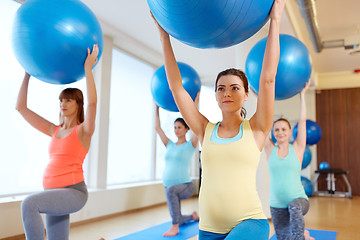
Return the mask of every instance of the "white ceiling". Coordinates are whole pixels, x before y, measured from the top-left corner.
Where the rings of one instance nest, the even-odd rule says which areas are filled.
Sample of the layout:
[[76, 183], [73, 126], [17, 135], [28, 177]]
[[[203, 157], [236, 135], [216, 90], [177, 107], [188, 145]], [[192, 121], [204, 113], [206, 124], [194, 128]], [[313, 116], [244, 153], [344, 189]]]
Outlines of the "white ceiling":
[[[150, 16], [148, 6], [146, 0], [82, 0], [98, 17], [104, 23], [110, 26], [132, 39], [142, 44], [156, 53], [160, 56], [161, 52], [160, 44], [157, 30]], [[328, 49], [324, 49], [319, 53], [315, 53], [305, 26], [304, 21], [298, 11], [297, 7], [296, 0], [287, 0], [287, 11], [283, 16], [281, 28], [281, 33], [289, 34], [297, 37], [306, 44], [309, 49], [312, 56], [314, 70], [319, 73], [352, 71], [355, 69], [360, 69], [360, 54], [349, 54], [352, 50], [346, 50], [341, 47]], [[353, 38], [358, 38], [360, 43], [360, 0], [316, 0], [316, 6], [320, 37], [322, 41], [344, 39], [350, 36]], [[173, 39], [174, 50], [178, 60], [186, 62], [193, 66], [203, 78], [212, 77], [222, 70], [229, 67], [236, 67], [239, 63], [237, 52], [241, 51], [241, 45], [247, 45], [242, 43], [237, 46], [224, 49], [196, 49], [185, 45]], [[246, 51], [243, 51], [242, 57], [246, 58]], [[288, 5], [296, 6], [291, 9]], [[266, 27], [262, 30], [266, 32]]]
[[[318, 23], [319, 35], [322, 42], [337, 40], [349, 40], [353, 39], [356, 43], [360, 44], [360, 16], [359, 12], [360, 8], [360, 0], [315, 0], [316, 12], [316, 19]], [[334, 72], [352, 71], [355, 69], [360, 69], [360, 52], [357, 54], [350, 55], [350, 53], [360, 49], [360, 46], [356, 49], [346, 50], [342, 47], [334, 48], [325, 48], [319, 53], [315, 53], [312, 44], [310, 44], [309, 36], [306, 28], [304, 28], [297, 32], [298, 37], [303, 34], [302, 41], [308, 46], [312, 56], [314, 69], [319, 73]], [[291, 5], [295, 6], [289, 14], [292, 14], [300, 23], [305, 25], [304, 21], [298, 13], [298, 9], [295, 0], [288, 0], [287, 5]]]

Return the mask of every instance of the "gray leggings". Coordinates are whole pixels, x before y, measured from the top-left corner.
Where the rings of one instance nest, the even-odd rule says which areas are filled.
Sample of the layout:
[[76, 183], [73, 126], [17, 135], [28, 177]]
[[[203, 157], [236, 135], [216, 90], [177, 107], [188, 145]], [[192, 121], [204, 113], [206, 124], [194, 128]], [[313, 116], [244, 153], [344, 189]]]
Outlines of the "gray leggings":
[[40, 214], [45, 213], [47, 240], [65, 240], [69, 239], [70, 218], [69, 214], [79, 211], [86, 203], [88, 196], [87, 188], [84, 182], [82, 182], [77, 184], [63, 188], [58, 188], [46, 190], [38, 193], [33, 194], [24, 199], [21, 207], [23, 223], [27, 240], [41, 240], [45, 239], [44, 225]]
[[304, 234], [305, 226], [304, 218], [303, 216], [308, 212], [309, 208], [309, 201], [303, 198], [299, 198], [294, 200], [289, 204], [288, 208], [278, 208], [270, 207], [272, 219], [277, 239], [280, 240], [305, 240]]
[[168, 207], [172, 218], [172, 224], [177, 224], [181, 225], [184, 223], [188, 221], [193, 220], [193, 216], [191, 215], [182, 215], [181, 213], [181, 209], [180, 200], [181, 200], [189, 198], [193, 195], [194, 187], [192, 182], [188, 182], [190, 183], [179, 184], [168, 187], [165, 187], [166, 194]]

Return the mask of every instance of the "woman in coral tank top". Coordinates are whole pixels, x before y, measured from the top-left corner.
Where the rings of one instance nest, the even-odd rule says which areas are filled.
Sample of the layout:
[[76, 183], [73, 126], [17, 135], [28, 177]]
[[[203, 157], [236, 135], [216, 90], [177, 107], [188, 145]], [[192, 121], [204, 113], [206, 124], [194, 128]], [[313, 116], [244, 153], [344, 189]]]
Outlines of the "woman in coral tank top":
[[95, 122], [97, 99], [96, 89], [92, 72], [92, 67], [96, 64], [99, 51], [98, 45], [94, 45], [92, 51], [87, 48], [88, 54], [84, 66], [85, 71], [88, 103], [85, 116], [83, 106], [84, 102], [81, 90], [74, 88], [68, 88], [62, 91], [59, 97], [60, 103], [60, 125], [56, 125], [43, 118], [31, 110], [27, 106], [27, 95], [30, 75], [26, 72], [18, 96], [16, 108], [28, 123], [41, 132], [51, 137], [49, 148], [50, 160], [43, 175], [43, 183], [44, 191], [30, 195], [22, 203], [22, 216], [25, 233], [27, 240], [40, 240], [45, 239], [44, 225], [42, 220], [41, 213], [45, 214], [47, 239], [51, 240], [58, 239], [68, 239], [70, 224], [69, 218], [70, 214], [79, 211], [86, 203], [88, 197], [87, 188], [84, 181], [82, 165], [90, 146], [91, 138], [95, 129]]

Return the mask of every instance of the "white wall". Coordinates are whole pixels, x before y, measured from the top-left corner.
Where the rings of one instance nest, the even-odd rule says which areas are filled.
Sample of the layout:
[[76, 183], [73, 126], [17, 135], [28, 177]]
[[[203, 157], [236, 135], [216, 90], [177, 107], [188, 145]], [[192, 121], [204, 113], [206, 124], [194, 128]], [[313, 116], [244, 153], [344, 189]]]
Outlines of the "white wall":
[[316, 88], [319, 90], [332, 89], [353, 88], [359, 88], [360, 86], [360, 73], [350, 72], [336, 72], [332, 73], [327, 73], [317, 74], [316, 77]]

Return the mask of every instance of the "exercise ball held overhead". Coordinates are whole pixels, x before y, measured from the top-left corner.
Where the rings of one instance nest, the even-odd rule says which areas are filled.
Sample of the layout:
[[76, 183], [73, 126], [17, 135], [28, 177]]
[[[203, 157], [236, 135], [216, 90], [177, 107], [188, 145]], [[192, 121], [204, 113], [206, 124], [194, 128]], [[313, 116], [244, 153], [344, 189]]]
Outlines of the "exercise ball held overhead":
[[84, 64], [87, 54], [87, 48], [92, 49], [93, 44], [98, 44], [99, 48], [99, 53], [98, 58], [100, 58], [103, 45], [103, 36], [101, 27], [96, 17], [87, 6], [79, 0], [27, 0], [19, 7], [14, 18], [12, 38], [14, 54], [21, 65], [29, 74], [43, 81], [54, 84], [66, 84], [74, 82], [84, 77]]
[[[275, 86], [275, 100], [283, 100], [292, 97], [300, 92], [308, 81], [312, 71], [312, 65], [310, 55], [308, 50], [304, 44], [296, 38], [289, 35], [281, 34], [280, 37], [280, 56], [277, 70]], [[256, 43], [249, 53], [246, 60], [245, 69], [251, 89], [257, 94], [259, 89], [259, 81], [261, 72], [267, 37]]]
[[[322, 135], [322, 132], [320, 126], [315, 122], [310, 120], [306, 120], [306, 144], [311, 145], [317, 144], [320, 140]], [[293, 138], [296, 139], [297, 135], [298, 128], [298, 124], [296, 124], [293, 130]]]
[[269, 18], [269, 14], [274, 1], [272, 0], [233, 0], [229, 1], [215, 0], [147, 0], [150, 9], [153, 15], [160, 25], [166, 31], [173, 37], [186, 44], [198, 48], [223, 48], [238, 44], [255, 34], [265, 24]]
[[[176, 105], [175, 101], [169, 88], [164, 65], [155, 72], [152, 78], [151, 83], [151, 92], [154, 100], [156, 104], [160, 107], [169, 111], [177, 112], [179, 111]], [[197, 95], [200, 90], [201, 86], [201, 82], [198, 74], [192, 67], [187, 64], [181, 62], [177, 62], [180, 72], [182, 80], [182, 83], [185, 89], [189, 94], [194, 101]]]

